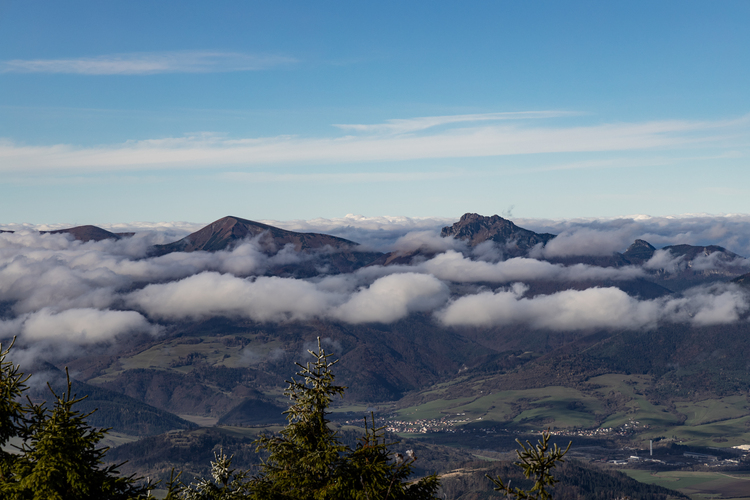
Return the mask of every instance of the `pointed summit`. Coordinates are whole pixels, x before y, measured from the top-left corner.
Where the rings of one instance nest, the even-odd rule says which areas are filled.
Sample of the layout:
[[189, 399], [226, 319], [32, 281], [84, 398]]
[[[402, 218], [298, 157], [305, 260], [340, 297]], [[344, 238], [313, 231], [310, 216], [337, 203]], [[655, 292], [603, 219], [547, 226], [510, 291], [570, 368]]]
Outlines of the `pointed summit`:
[[622, 255], [632, 264], [639, 264], [650, 260], [653, 256], [656, 250], [651, 244], [641, 239], [636, 239]]
[[302, 233], [285, 230], [265, 224], [232, 216], [228, 216], [218, 220], [178, 241], [164, 245], [156, 245], [153, 249], [152, 255], [163, 255], [173, 252], [184, 252], [203, 251], [212, 252], [232, 249], [244, 240], [255, 238], [261, 251], [268, 255], [274, 255], [290, 244], [297, 253], [315, 254], [315, 259], [308, 259], [293, 266], [291, 270], [282, 268], [275, 271], [282, 274], [289, 272], [298, 276], [312, 276], [321, 273], [320, 269], [326, 269], [328, 273], [350, 272], [370, 263], [382, 255], [378, 252], [369, 252], [360, 250], [356, 242], [329, 235], [314, 233]]
[[442, 229], [441, 236], [465, 240], [473, 247], [485, 241], [490, 240], [505, 246], [508, 250], [509, 255], [525, 255], [531, 248], [540, 243], [544, 244], [556, 236], [546, 233], [540, 234], [519, 227], [512, 222], [497, 215], [489, 217], [473, 213], [465, 213], [457, 223]]
[[245, 239], [261, 236], [259, 243], [264, 251], [271, 254], [275, 253], [288, 244], [292, 244], [296, 250], [300, 251], [328, 246], [338, 250], [354, 248], [358, 243], [333, 236], [315, 233], [301, 233], [285, 230], [261, 223], [232, 216], [228, 216], [218, 220], [178, 241], [164, 245], [157, 245], [156, 249], [158, 254], [164, 254], [177, 251], [187, 252], [200, 251], [206, 251], [210, 252], [229, 249], [241, 241]]

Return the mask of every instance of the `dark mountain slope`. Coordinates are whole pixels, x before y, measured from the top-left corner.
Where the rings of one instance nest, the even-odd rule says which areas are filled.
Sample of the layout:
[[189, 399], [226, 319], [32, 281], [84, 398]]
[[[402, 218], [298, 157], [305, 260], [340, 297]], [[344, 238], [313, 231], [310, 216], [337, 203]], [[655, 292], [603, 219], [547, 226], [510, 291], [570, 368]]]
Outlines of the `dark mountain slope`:
[[218, 420], [217, 425], [244, 425], [286, 424], [286, 416], [283, 414], [289, 407], [283, 407], [274, 403], [255, 391], [256, 393], [253, 397], [249, 397], [233, 408]]
[[732, 282], [740, 285], [746, 287], [750, 287], [750, 273], [746, 273], [746, 274], [741, 275], [736, 278], [733, 279]]
[[[585, 335], [568, 334], [568, 338], [554, 349], [524, 362], [515, 357], [519, 351], [499, 353], [485, 365], [472, 368], [465, 372], [466, 381], [457, 383], [441, 393], [430, 388], [408, 396], [403, 401], [407, 404], [439, 398], [453, 399], [482, 391], [521, 390], [553, 386], [584, 388], [590, 378], [609, 373], [638, 374], [648, 375], [652, 378], [647, 394], [649, 399], [655, 401], [687, 400], [747, 393], [750, 388], [750, 372], [747, 361], [750, 357], [750, 326], [740, 323], [705, 327], [693, 327], [682, 324], [664, 325], [654, 330], [617, 332], [600, 331]], [[536, 340], [544, 340], [542, 332], [534, 332]], [[523, 348], [523, 344], [518, 344], [516, 349]], [[494, 373], [487, 370], [494, 368]]]
[[[690, 499], [686, 495], [660, 486], [644, 484], [633, 479], [618, 471], [606, 469], [566, 458], [566, 462], [558, 465], [553, 471], [553, 475], [559, 482], [552, 487], [553, 497], [557, 500], [616, 500], [625, 498], [649, 500]], [[515, 486], [524, 489], [530, 489], [533, 485], [533, 480], [524, 477], [522, 469], [507, 461], [487, 462], [476, 461], [463, 464], [460, 469], [449, 472], [441, 478], [441, 493], [454, 500], [480, 500], [501, 498], [499, 493], [493, 491], [493, 484], [484, 476], [499, 477]], [[565, 439], [560, 445], [564, 448], [566, 444]]]
[[[437, 326], [428, 315], [415, 315], [391, 325], [353, 325], [325, 322], [314, 322], [278, 324], [260, 324], [238, 321], [233, 323], [244, 339], [244, 344], [227, 347], [214, 361], [206, 361], [205, 357], [180, 358], [180, 365], [164, 363], [162, 368], [139, 368], [116, 372], [97, 383], [105, 387], [174, 413], [208, 415], [220, 418], [258, 390], [267, 394], [283, 387], [293, 363], [306, 361], [307, 351], [319, 336], [340, 361], [337, 365], [337, 382], [349, 387], [346, 398], [361, 401], [386, 401], [398, 399], [406, 392], [422, 388], [457, 373], [466, 364], [471, 364], [488, 353], [485, 347], [454, 332]], [[192, 338], [195, 352], [207, 352], [214, 349], [216, 339], [208, 334], [200, 322], [186, 327], [171, 340]], [[248, 352], [267, 353], [269, 342], [278, 347], [273, 356], [262, 355], [248, 363], [239, 351], [247, 347]], [[79, 362], [78, 369], [92, 375], [98, 373]], [[226, 361], [234, 367], [223, 366], [223, 352], [232, 357]], [[165, 345], [172, 346], [169, 339], [164, 339]], [[223, 328], [228, 329], [230, 324], [224, 321]]]
[[[111, 428], [116, 432], [139, 436], [153, 435], [177, 429], [189, 429], [196, 426], [168, 412], [147, 404], [121, 393], [72, 379], [72, 393], [80, 397], [86, 397], [74, 407], [85, 414], [94, 411], [87, 419], [92, 426], [102, 428]], [[52, 402], [54, 397], [43, 382], [49, 382], [56, 394], [61, 394], [67, 389], [65, 373], [48, 363], [42, 363], [33, 370], [35, 374], [32, 378], [34, 384], [30, 394], [33, 400]]]
[[319, 249], [327, 246], [335, 250], [350, 250], [356, 247], [357, 243], [333, 236], [315, 233], [301, 233], [288, 231], [268, 225], [232, 216], [228, 216], [218, 220], [178, 241], [164, 245], [157, 245], [155, 249], [157, 253], [162, 254], [178, 251], [187, 252], [228, 250], [242, 240], [262, 235], [259, 243], [265, 252], [271, 254], [276, 253], [288, 244], [293, 245], [296, 251]]
[[300, 262], [280, 267], [273, 274], [288, 274], [302, 276], [310, 276], [324, 272], [332, 273], [349, 272], [370, 263], [382, 255], [378, 252], [360, 251], [356, 242], [328, 235], [316, 233], [302, 233], [285, 230], [272, 226], [232, 216], [228, 216], [218, 220], [178, 241], [164, 245], [155, 245], [152, 255], [162, 255], [173, 252], [181, 252], [230, 250], [244, 240], [256, 238], [260, 249], [268, 255], [274, 255], [290, 244], [296, 252], [306, 255]]
[[[660, 250], [668, 251], [672, 260], [666, 259], [664, 263], [665, 269], [660, 269], [652, 263], [650, 267], [648, 279], [675, 291], [681, 291], [700, 284], [726, 280], [745, 273], [748, 268], [745, 258], [720, 246], [713, 245], [703, 246], [681, 244], [664, 247]], [[634, 265], [642, 265], [649, 261], [659, 250], [643, 240], [637, 240], [621, 255]]]
[[151, 369], [133, 369], [124, 371], [114, 379], [101, 385], [111, 391], [120, 391], [128, 396], [173, 413], [220, 417], [228, 411], [249, 392], [248, 386], [256, 386], [253, 370], [245, 369], [235, 369], [236, 376], [229, 387], [218, 388], [215, 377], [202, 377], [205, 366], [185, 374], [175, 370]]
[[214, 453], [220, 450], [233, 458], [232, 465], [242, 469], [248, 469], [259, 463], [262, 456], [256, 452], [252, 437], [244, 437], [216, 428], [202, 428], [190, 431], [170, 433], [144, 438], [135, 442], [123, 444], [108, 451], [106, 458], [110, 463], [117, 464], [128, 462], [119, 467], [123, 475], [135, 474], [139, 476], [147, 476], [154, 480], [167, 481], [173, 468], [183, 472], [182, 480], [188, 483], [196, 477], [210, 477], [211, 461], [215, 460]]
[[674, 245], [664, 247], [663, 250], [669, 250], [674, 256], [682, 256], [687, 260], [692, 261], [701, 256], [707, 256], [720, 251], [720, 260], [725, 261], [730, 261], [741, 257], [740, 256], [720, 246], [715, 245], [703, 246], [696, 246], [684, 244]]
[[117, 240], [125, 236], [132, 236], [133, 233], [114, 233], [92, 225], [84, 225], [65, 229], [50, 231], [41, 231], [40, 234], [70, 234], [77, 240], [85, 242], [92, 241], [99, 241], [109, 239]]

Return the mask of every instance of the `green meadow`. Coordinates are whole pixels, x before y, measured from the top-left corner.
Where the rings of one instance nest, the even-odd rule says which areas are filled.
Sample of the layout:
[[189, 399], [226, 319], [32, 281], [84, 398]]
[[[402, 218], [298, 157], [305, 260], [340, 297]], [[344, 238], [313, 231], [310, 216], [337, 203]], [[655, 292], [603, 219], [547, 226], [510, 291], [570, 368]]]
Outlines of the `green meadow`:
[[679, 491], [689, 496], [695, 500], [712, 499], [750, 500], [750, 474], [744, 473], [735, 473], [691, 471], [668, 471], [656, 473], [642, 470], [622, 470], [629, 476], [643, 483], [654, 484]]
[[[282, 348], [283, 344], [280, 340], [270, 341], [258, 340], [256, 334], [222, 336], [204, 336], [177, 338], [160, 343], [131, 356], [121, 358], [97, 377], [89, 381], [95, 384], [110, 381], [126, 370], [143, 369], [172, 370], [183, 373], [191, 371], [196, 363], [203, 363], [210, 366], [224, 366], [229, 368], [246, 367], [264, 358], [277, 349]], [[241, 337], [247, 341], [245, 345], [238, 345], [234, 337]]]
[[[446, 387], [435, 387], [421, 393], [423, 401], [431, 396], [439, 398], [398, 409], [396, 419], [408, 422], [440, 419], [453, 421], [453, 426], [484, 423], [530, 431], [548, 428], [555, 430], [626, 428], [635, 430], [634, 438], [641, 441], [661, 437], [669, 437], [686, 444], [702, 446], [731, 446], [750, 443], [750, 404], [746, 396], [735, 396], [668, 403], [653, 403], [647, 396], [652, 377], [641, 375], [607, 374], [591, 378], [577, 388], [554, 386], [533, 389], [500, 391], [485, 394], [481, 393], [453, 398], [446, 397]], [[472, 389], [478, 388], [480, 384], [474, 383]]]

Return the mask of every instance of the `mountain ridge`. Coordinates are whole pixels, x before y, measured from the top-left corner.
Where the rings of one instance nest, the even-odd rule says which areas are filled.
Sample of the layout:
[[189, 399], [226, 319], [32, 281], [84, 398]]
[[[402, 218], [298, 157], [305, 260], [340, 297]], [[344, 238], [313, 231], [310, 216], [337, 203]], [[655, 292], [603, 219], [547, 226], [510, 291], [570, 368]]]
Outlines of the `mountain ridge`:
[[64, 229], [48, 231], [40, 231], [40, 234], [70, 234], [77, 240], [85, 242], [94, 241], [100, 241], [109, 239], [118, 240], [124, 237], [132, 236], [135, 233], [114, 233], [93, 225], [82, 225]]
[[297, 252], [313, 249], [318, 249], [328, 246], [337, 250], [350, 250], [358, 246], [358, 243], [334, 236], [318, 233], [304, 233], [285, 230], [277, 227], [233, 216], [226, 216], [211, 223], [197, 231], [177, 241], [168, 244], [155, 246], [155, 252], [160, 255], [176, 251], [188, 252], [197, 251], [217, 251], [230, 249], [240, 241], [251, 238], [260, 236], [259, 244], [263, 250], [269, 253], [276, 253], [285, 245], [292, 244]]

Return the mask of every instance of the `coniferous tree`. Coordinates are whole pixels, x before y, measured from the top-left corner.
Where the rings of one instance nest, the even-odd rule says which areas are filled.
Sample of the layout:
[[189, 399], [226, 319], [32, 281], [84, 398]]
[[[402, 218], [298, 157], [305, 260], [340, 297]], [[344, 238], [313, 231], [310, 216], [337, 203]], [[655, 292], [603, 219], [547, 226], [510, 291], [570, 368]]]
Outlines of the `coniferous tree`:
[[11, 474], [11, 469], [15, 460], [15, 455], [3, 450], [11, 438], [21, 434], [25, 414], [21, 398], [26, 388], [25, 382], [30, 378], [22, 373], [19, 365], [15, 365], [6, 359], [14, 342], [4, 351], [0, 343], [0, 483], [5, 481]]
[[211, 469], [213, 481], [205, 479], [200, 480], [197, 484], [192, 484], [186, 487], [176, 486], [174, 478], [174, 470], [168, 486], [168, 493], [167, 500], [179, 498], [187, 500], [229, 500], [247, 498], [248, 490], [248, 484], [245, 479], [248, 475], [248, 471], [239, 471], [231, 467], [233, 457], [225, 455], [222, 449], [218, 454], [214, 453], [215, 461], [211, 462]]
[[[406, 459], [390, 451], [382, 429], [365, 423], [365, 435], [354, 449], [342, 444], [329, 424], [328, 408], [334, 396], [343, 396], [345, 387], [334, 385], [333, 365], [318, 339], [318, 352], [309, 351], [316, 361], [300, 367], [300, 380], [292, 379], [285, 393], [292, 399], [292, 405], [286, 413], [289, 423], [277, 436], [263, 436], [255, 443], [269, 454], [258, 475], [248, 480], [248, 472], [231, 469], [231, 458], [221, 452], [212, 463], [213, 481], [203, 480], [185, 487], [174, 473], [168, 485], [168, 500], [279, 499], [433, 500], [439, 484], [436, 475], [409, 483], [415, 456], [409, 451]], [[139, 485], [133, 477], [120, 477], [116, 466], [104, 466], [104, 459], [107, 449], [98, 446], [107, 431], [91, 427], [86, 420], [89, 415], [75, 410], [74, 405], [84, 399], [72, 394], [69, 375], [66, 391], [58, 395], [50, 388], [54, 399], [51, 409], [44, 404], [20, 403], [27, 378], [16, 365], [5, 361], [9, 350], [0, 348], [0, 441], [4, 444], [14, 436], [25, 439], [17, 454], [5, 453], [1, 455], [0, 498], [11, 500], [141, 500], [147, 498], [153, 485]]]
[[313, 363], [300, 364], [299, 381], [292, 378], [285, 392], [291, 399], [292, 405], [286, 413], [289, 424], [276, 436], [263, 436], [257, 442], [259, 451], [267, 451], [270, 455], [261, 465], [261, 473], [250, 482], [251, 498], [258, 500], [289, 500], [360, 499], [374, 500], [409, 499], [420, 500], [434, 499], [438, 486], [438, 479], [434, 474], [413, 483], [407, 483], [415, 457], [404, 460], [390, 452], [383, 438], [382, 428], [368, 427], [361, 443], [354, 450], [340, 442], [328, 419], [328, 407], [335, 396], [343, 396], [346, 387], [334, 385], [334, 376], [331, 368], [337, 361], [329, 362], [330, 354], [326, 354], [318, 338], [318, 352], [308, 351], [315, 359]]
[[326, 354], [319, 342], [318, 353], [309, 352], [316, 358], [313, 364], [308, 362], [306, 366], [296, 363], [302, 370], [296, 374], [303, 379], [295, 380], [293, 376], [284, 394], [290, 397], [292, 405], [286, 413], [289, 424], [276, 436], [263, 436], [257, 441], [258, 449], [270, 451], [270, 456], [262, 465], [262, 474], [253, 481], [254, 497], [259, 498], [294, 498], [301, 499], [325, 498], [334, 485], [336, 471], [342, 465], [340, 456], [346, 449], [338, 440], [336, 434], [329, 426], [327, 409], [335, 396], [343, 396], [346, 387], [334, 385], [334, 376], [330, 368], [336, 363], [327, 361], [331, 355]]
[[542, 437], [535, 446], [528, 441], [526, 446], [520, 440], [516, 439], [522, 450], [516, 450], [519, 461], [513, 463], [522, 469], [526, 478], [533, 478], [535, 482], [531, 489], [511, 488], [510, 481], [506, 485], [500, 477], [493, 478], [489, 475], [485, 476], [494, 483], [496, 491], [502, 492], [508, 497], [512, 497], [518, 500], [551, 500], [552, 498], [549, 488], [559, 481], [555, 479], [551, 472], [558, 462], [564, 462], [564, 457], [571, 447], [571, 441], [564, 451], [555, 444], [550, 448], [549, 444], [550, 434], [547, 430], [542, 433]]
[[358, 500], [391, 499], [433, 499], [440, 483], [436, 475], [429, 476], [413, 483], [409, 483], [409, 477], [412, 473], [412, 467], [417, 458], [412, 450], [406, 450], [406, 457], [398, 453], [394, 454], [388, 448], [397, 443], [386, 443], [384, 427], [375, 428], [374, 415], [371, 414], [371, 423], [369, 427], [365, 418], [365, 434], [355, 449], [348, 454], [337, 490], [342, 494], [339, 498], [349, 498]]
[[104, 466], [104, 457], [108, 448], [98, 446], [107, 431], [94, 428], [85, 421], [89, 415], [76, 410], [73, 406], [83, 399], [72, 394], [70, 378], [67, 373], [67, 390], [59, 395], [49, 387], [54, 397], [52, 407], [48, 408], [45, 403], [35, 404], [28, 399], [25, 405], [18, 400], [26, 388], [24, 382], [29, 378], [23, 376], [18, 366], [6, 361], [10, 347], [4, 351], [0, 347], [0, 402], [2, 438], [7, 440], [15, 436], [25, 439], [17, 453], [3, 454], [3, 475], [0, 479], [0, 497], [10, 500], [116, 500], [146, 499], [153, 487], [148, 484], [139, 486], [135, 478], [120, 476], [116, 465]]

